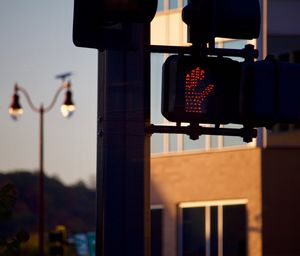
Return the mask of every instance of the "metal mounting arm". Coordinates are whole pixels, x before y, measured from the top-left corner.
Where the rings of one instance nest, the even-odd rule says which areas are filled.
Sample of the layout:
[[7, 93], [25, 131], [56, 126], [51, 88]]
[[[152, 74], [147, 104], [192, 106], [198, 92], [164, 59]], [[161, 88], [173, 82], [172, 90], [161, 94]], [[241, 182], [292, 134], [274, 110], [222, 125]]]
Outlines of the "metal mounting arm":
[[155, 125], [151, 124], [150, 128], [149, 126], [149, 131], [151, 134], [156, 133], [166, 133], [181, 134], [185, 134], [190, 136], [190, 139], [194, 140], [198, 139], [200, 135], [217, 135], [234, 136], [238, 136], [243, 138], [244, 142], [249, 143], [247, 142], [251, 142], [253, 138], [257, 137], [257, 130], [253, 128], [249, 127], [245, 127], [237, 129], [238, 128], [219, 128], [218, 126], [214, 127], [205, 127], [197, 125], [182, 126], [178, 125], [177, 126]]
[[196, 53], [202, 55], [228, 56], [237, 57], [241, 57], [245, 59], [246, 60], [251, 59], [258, 58], [259, 53], [257, 49], [254, 49], [254, 45], [248, 44], [242, 49], [235, 49], [213, 48], [205, 48], [203, 47], [199, 48], [192, 46], [175, 46], [155, 45], [151, 45], [150, 48], [151, 52], [156, 53], [167, 53], [188, 54], [194, 54]]

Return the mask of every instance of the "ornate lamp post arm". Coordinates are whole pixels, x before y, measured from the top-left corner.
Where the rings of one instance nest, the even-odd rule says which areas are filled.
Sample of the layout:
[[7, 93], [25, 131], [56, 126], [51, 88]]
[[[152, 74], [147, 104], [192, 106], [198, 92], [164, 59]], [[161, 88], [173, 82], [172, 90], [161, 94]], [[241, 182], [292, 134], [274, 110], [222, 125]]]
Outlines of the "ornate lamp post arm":
[[[66, 90], [65, 98], [64, 102], [61, 107], [61, 111], [63, 116], [65, 117], [69, 117], [75, 110], [75, 106], [72, 100], [71, 83], [70, 81], [67, 82], [63, 81], [62, 85], [58, 88], [51, 102], [48, 107], [43, 107], [43, 112], [46, 113], [50, 111], [54, 106], [57, 100], [60, 93], [64, 90]], [[9, 109], [9, 112], [13, 119], [17, 120], [19, 116], [23, 113], [23, 109], [19, 101], [19, 97], [18, 93], [19, 91], [23, 93], [27, 101], [29, 106], [34, 112], [39, 113], [40, 113], [41, 109], [41, 105], [40, 108], [39, 108], [34, 105], [31, 99], [29, 94], [26, 89], [20, 86], [16, 83], [14, 89], [14, 93], [12, 98], [12, 102]]]
[[29, 94], [26, 89], [20, 86], [16, 83], [15, 86], [15, 93], [16, 95], [18, 91], [19, 91], [23, 93], [27, 101], [29, 106], [34, 112], [39, 113], [40, 109], [34, 105], [31, 99]]

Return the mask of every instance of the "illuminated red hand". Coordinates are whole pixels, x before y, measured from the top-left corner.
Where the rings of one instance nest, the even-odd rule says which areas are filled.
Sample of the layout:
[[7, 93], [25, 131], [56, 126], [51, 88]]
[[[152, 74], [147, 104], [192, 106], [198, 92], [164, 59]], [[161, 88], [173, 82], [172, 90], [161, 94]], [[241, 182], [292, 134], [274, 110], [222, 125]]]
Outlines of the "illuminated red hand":
[[185, 81], [185, 112], [196, 113], [206, 113], [207, 111], [207, 100], [209, 96], [213, 92], [214, 88], [214, 85], [208, 82], [205, 75], [205, 70], [200, 68], [201, 67], [197, 67], [186, 74]]

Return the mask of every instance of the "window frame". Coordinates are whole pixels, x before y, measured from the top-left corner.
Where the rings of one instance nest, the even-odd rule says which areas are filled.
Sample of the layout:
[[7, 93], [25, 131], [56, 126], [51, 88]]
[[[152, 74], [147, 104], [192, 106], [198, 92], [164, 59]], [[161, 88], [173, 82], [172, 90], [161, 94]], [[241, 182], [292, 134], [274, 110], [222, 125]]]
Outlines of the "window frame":
[[[211, 207], [218, 207], [218, 224], [217, 222], [218, 228], [218, 256], [223, 256], [223, 207], [226, 206], [244, 205], [246, 210], [246, 214], [247, 216], [247, 211], [248, 199], [233, 199], [231, 200], [223, 200], [207, 201], [187, 202], [183, 202], [178, 204], [177, 211], [177, 248], [178, 256], [183, 256], [183, 209], [190, 208], [205, 207], [205, 217], [208, 213], [209, 217], [205, 221], [205, 232], [206, 242], [205, 247], [209, 249], [206, 249], [205, 256], [210, 256], [210, 242], [211, 238], [210, 233], [211, 225], [211, 221], [210, 217], [211, 213]], [[247, 231], [247, 222], [246, 224], [246, 233]]]

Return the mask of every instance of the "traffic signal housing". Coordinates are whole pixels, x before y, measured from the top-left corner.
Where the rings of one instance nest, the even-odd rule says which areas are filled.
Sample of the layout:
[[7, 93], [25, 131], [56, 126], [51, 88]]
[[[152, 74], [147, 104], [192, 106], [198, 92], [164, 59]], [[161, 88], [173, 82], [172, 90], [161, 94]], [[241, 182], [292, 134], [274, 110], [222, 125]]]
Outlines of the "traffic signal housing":
[[157, 0], [97, 0], [99, 14], [103, 17], [103, 20], [113, 22], [146, 22], [146, 21], [150, 22], [153, 18], [156, 12], [157, 6]]
[[181, 123], [199, 124], [203, 123], [218, 124], [224, 124], [231, 123], [242, 124], [246, 127], [265, 127], [270, 128], [277, 123], [292, 123], [300, 121], [300, 64], [282, 62], [269, 57], [265, 60], [261, 61], [249, 61], [239, 62], [229, 58], [219, 57], [207, 57], [191, 55], [171, 55], [165, 62], [163, 66], [162, 85], [162, 113], [165, 118], [172, 122]]
[[260, 30], [260, 9], [259, 0], [245, 0], [241, 1], [233, 0], [190, 0], [188, 5], [183, 8], [182, 15], [182, 19], [188, 26], [188, 34], [189, 36], [188, 41], [192, 43], [208, 43], [216, 37], [232, 38], [239, 39], [249, 39], [258, 38]]
[[157, 4], [157, 0], [75, 0], [74, 3], [73, 28], [73, 41], [76, 46], [81, 47], [95, 48], [100, 50], [109, 49], [123, 49], [132, 48], [131, 41], [131, 30], [130, 23], [143, 23], [150, 22], [153, 18], [156, 12]]
[[162, 95], [162, 113], [164, 117], [173, 122], [202, 123], [209, 123], [222, 124], [234, 122], [238, 122], [239, 115], [238, 111], [239, 107], [240, 73], [241, 67], [239, 62], [228, 58], [220, 57], [196, 57], [189, 55], [171, 55], [165, 62], [163, 66]]
[[240, 109], [241, 115], [246, 116], [248, 121], [253, 123], [257, 126], [271, 126], [277, 123], [292, 123], [300, 121], [300, 64], [279, 61], [269, 56], [266, 60], [249, 63], [243, 65], [242, 72], [241, 90]]

